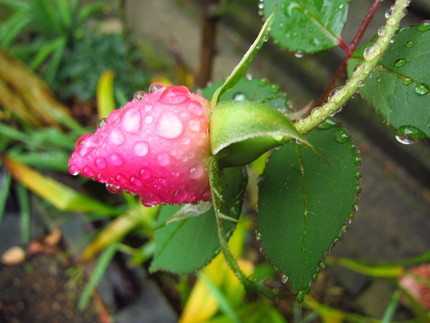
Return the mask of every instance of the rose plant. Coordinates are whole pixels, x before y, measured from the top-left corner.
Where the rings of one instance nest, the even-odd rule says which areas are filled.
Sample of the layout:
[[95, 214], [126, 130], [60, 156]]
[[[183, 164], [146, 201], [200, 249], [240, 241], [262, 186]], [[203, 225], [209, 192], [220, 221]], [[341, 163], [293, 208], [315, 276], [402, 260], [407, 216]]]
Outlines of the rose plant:
[[[162, 207], [158, 217], [155, 234], [156, 248], [151, 269], [186, 273], [204, 267], [220, 249], [231, 268], [248, 290], [256, 290], [270, 297], [279, 296], [279, 291], [270, 289], [242, 272], [227, 244], [227, 239], [239, 216], [246, 187], [248, 165], [270, 150], [259, 185], [258, 208], [258, 234], [263, 251], [268, 259], [290, 284], [298, 300], [303, 300], [324, 261], [326, 254], [347, 228], [357, 208], [357, 197], [360, 191], [360, 156], [347, 130], [331, 118], [358, 90], [383, 119], [397, 130], [400, 142], [409, 143], [430, 137], [428, 102], [430, 73], [417, 68], [429, 57], [430, 24], [426, 22], [416, 26], [399, 27], [410, 0], [397, 0], [386, 14], [387, 21], [372, 41], [358, 50], [357, 45], [380, 2], [376, 0], [351, 45], [344, 44], [340, 37], [348, 11], [348, 0], [333, 0], [323, 11], [318, 0], [304, 2], [264, 0], [262, 4], [266, 21], [258, 37], [225, 82], [204, 89], [201, 94], [194, 94], [182, 86], [151, 86], [149, 93], [139, 92], [122, 109], [113, 111], [94, 134], [81, 137], [69, 162], [69, 172], [94, 178], [107, 186], [110, 191], [135, 193], [140, 196], [144, 205], [169, 204]], [[254, 57], [270, 35], [278, 44], [301, 55], [339, 46], [348, 54], [320, 101], [309, 113], [298, 116], [291, 112], [285, 102], [279, 103], [279, 94], [262, 94], [269, 83], [245, 78], [246, 72]], [[334, 85], [347, 68], [349, 79], [344, 85], [334, 89]], [[311, 16], [320, 22], [315, 24]]]

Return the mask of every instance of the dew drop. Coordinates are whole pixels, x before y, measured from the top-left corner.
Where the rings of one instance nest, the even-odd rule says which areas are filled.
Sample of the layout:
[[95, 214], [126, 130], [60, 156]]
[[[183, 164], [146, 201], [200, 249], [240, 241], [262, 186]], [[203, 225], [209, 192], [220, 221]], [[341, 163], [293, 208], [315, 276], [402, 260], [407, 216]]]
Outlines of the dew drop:
[[161, 116], [158, 121], [156, 127], [156, 134], [163, 138], [172, 139], [176, 138], [180, 136], [183, 130], [183, 126], [182, 122], [177, 116], [172, 113], [168, 112], [164, 112]]
[[143, 185], [142, 181], [134, 176], [131, 176], [130, 178], [130, 182], [133, 186], [137, 187], [141, 187]]
[[285, 284], [288, 282], [289, 277], [287, 275], [283, 274], [281, 277], [281, 281], [284, 285]]
[[145, 168], [142, 168], [139, 173], [140, 177], [144, 180], [147, 180], [151, 178], [151, 174], [149, 170]]
[[148, 147], [147, 143], [140, 141], [138, 142], [136, 142], [133, 148], [133, 151], [136, 156], [142, 157], [146, 155], [147, 155], [148, 151], [149, 151], [149, 147]]
[[335, 124], [336, 126], [336, 121], [333, 119], [330, 118], [328, 119], [319, 126], [320, 129], [324, 129], [324, 130], [332, 128]]
[[403, 58], [396, 60], [394, 64], [394, 66], [399, 67], [400, 67], [404, 66], [407, 62], [407, 60], [405, 59], [401, 59]]
[[100, 128], [106, 125], [106, 118], [102, 118], [97, 124], [97, 128]]
[[83, 175], [88, 177], [92, 177], [94, 176], [94, 172], [93, 171], [90, 167], [86, 166], [85, 166], [82, 171], [82, 173]]
[[426, 31], [430, 30], [430, 20], [424, 20], [419, 26], [418, 24], [417, 30], [420, 31]]
[[116, 153], [111, 154], [108, 158], [108, 161], [113, 165], [118, 166], [123, 164], [123, 163], [122, 159], [120, 155]]
[[149, 115], [147, 115], [146, 117], [145, 115], [144, 122], [147, 124], [151, 124], [153, 121], [153, 116]]
[[335, 133], [335, 137], [338, 142], [341, 143], [345, 143], [349, 141], [350, 137], [350, 136], [347, 131], [343, 128], [341, 128]]
[[114, 194], [121, 193], [123, 192], [123, 189], [120, 187], [113, 184], [111, 184], [107, 183], [106, 185], [106, 189], [111, 193], [116, 193]]
[[401, 126], [397, 131], [396, 139], [401, 143], [407, 145], [412, 144], [420, 140], [425, 140], [426, 138], [426, 134], [419, 129], [413, 126]]
[[261, 233], [260, 232], [256, 230], [255, 232], [256, 238], [257, 241], [261, 241]]
[[95, 161], [95, 165], [100, 169], [104, 169], [105, 168], [107, 164], [105, 159], [102, 157], [97, 157]]
[[376, 50], [374, 46], [368, 46], [364, 51], [363, 56], [365, 60], [372, 60], [376, 55]]
[[157, 82], [150, 84], [150, 85], [148, 89], [149, 94], [150, 93], [158, 90], [162, 88], [163, 88], [163, 84], [158, 82]]
[[201, 105], [195, 102], [191, 102], [189, 106], [188, 105], [188, 110], [195, 116], [199, 117], [203, 115], [203, 109]]
[[241, 92], [238, 92], [233, 95], [233, 99], [237, 101], [242, 101], [246, 100], [246, 98], [245, 94]]
[[79, 170], [75, 165], [71, 165], [69, 168], [69, 173], [74, 176], [78, 175], [79, 174]]
[[379, 34], [377, 35], [381, 37], [385, 35], [386, 31], [385, 27], [380, 27], [382, 28], [379, 28], [377, 33]]
[[155, 206], [155, 204], [148, 202], [143, 202], [142, 200], [142, 203], [145, 207], [150, 208], [156, 207]]
[[200, 178], [203, 174], [204, 170], [201, 166], [197, 166], [195, 167], [191, 167], [189, 170], [190, 179], [191, 178], [196, 179]]
[[146, 92], [142, 91], [138, 91], [134, 93], [133, 98], [139, 100], [143, 99], [143, 98], [146, 94]]
[[182, 86], [176, 86], [174, 87], [170, 87], [165, 89], [162, 94], [160, 98], [160, 102], [167, 104], [181, 104], [187, 100], [189, 95], [189, 91], [186, 87]]
[[312, 274], [312, 278], [311, 276], [312, 280], [316, 281], [314, 280], [317, 280], [318, 276], [318, 275], [317, 271], [316, 273]]
[[125, 113], [121, 121], [123, 129], [128, 132], [131, 133], [136, 133], [140, 128], [141, 120], [141, 116], [140, 112], [136, 109], [130, 109], [125, 112]]
[[189, 125], [189, 127], [192, 131], [197, 132], [201, 130], [201, 122], [197, 120], [190, 120]]
[[109, 135], [109, 141], [114, 144], [117, 145], [121, 145], [124, 141], [125, 140], [124, 136], [120, 130], [118, 129], [113, 129]]
[[183, 137], [182, 140], [182, 144], [187, 145], [189, 145], [191, 141], [189, 137]]
[[161, 153], [157, 156], [157, 160], [159, 165], [164, 167], [170, 165], [170, 158], [168, 154], [168, 153], [163, 152], [165, 153]]
[[303, 56], [303, 52], [301, 50], [297, 50], [294, 55], [296, 58], [302, 58]]
[[429, 93], [430, 90], [427, 85], [423, 84], [418, 84], [415, 88], [415, 93], [419, 95], [424, 95], [428, 93]]
[[412, 41], [407, 41], [405, 44], [405, 45], [407, 48], [411, 48], [414, 44], [414, 42]]
[[296, 301], [300, 303], [302, 303], [303, 302], [306, 295], [308, 293], [307, 290], [303, 290], [299, 291], [299, 292], [296, 297]]
[[128, 184], [127, 178], [123, 175], [121, 174], [119, 174], [115, 176], [115, 180], [122, 185], [123, 185], [123, 186]]

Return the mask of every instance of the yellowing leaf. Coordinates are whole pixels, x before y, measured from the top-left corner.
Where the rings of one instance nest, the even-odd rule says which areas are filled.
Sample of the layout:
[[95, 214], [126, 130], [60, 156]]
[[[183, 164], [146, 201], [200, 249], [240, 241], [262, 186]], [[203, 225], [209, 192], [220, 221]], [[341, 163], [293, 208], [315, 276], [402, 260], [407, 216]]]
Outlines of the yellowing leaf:
[[119, 213], [115, 209], [96, 200], [87, 197], [81, 194], [69, 187], [57, 181], [50, 177], [44, 175], [7, 156], [0, 156], [1, 160], [15, 179], [20, 182], [29, 189], [61, 210], [104, 214], [106, 215]]

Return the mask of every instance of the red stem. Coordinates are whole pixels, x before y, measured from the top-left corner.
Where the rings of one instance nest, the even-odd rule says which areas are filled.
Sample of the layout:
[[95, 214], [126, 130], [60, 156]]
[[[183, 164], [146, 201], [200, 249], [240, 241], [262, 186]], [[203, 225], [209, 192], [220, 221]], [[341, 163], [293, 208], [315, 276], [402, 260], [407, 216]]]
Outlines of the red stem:
[[342, 62], [338, 68], [335, 74], [323, 93], [320, 97], [317, 103], [317, 106], [323, 105], [321, 104], [326, 101], [330, 93], [337, 83], [341, 77], [343, 77], [346, 66], [348, 61], [356, 49], [362, 38], [369, 24], [372, 20], [376, 12], [380, 5], [383, 0], [374, 0], [374, 1], [371, 7], [368, 11], [365, 18], [359, 28], [354, 38], [347, 47], [343, 42], [338, 43], [340, 47], [345, 50], [346, 54]]

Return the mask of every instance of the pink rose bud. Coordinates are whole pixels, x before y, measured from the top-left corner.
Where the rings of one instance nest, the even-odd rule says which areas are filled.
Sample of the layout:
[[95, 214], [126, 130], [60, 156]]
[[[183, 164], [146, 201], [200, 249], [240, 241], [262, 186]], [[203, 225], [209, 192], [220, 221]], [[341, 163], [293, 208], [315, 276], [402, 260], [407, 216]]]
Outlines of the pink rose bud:
[[91, 177], [102, 183], [106, 183], [107, 190], [117, 193], [124, 191], [141, 195], [143, 205], [194, 203], [202, 200], [207, 202], [210, 198], [210, 190], [208, 176], [208, 158], [210, 154], [210, 145], [208, 133], [209, 119], [209, 102], [200, 95], [192, 93], [184, 86], [165, 87], [157, 83], [150, 86], [153, 91], [149, 93], [141, 91], [136, 93], [133, 100], [127, 103], [124, 108], [113, 111], [99, 126], [95, 134], [84, 135], [77, 140], [75, 149], [69, 161], [69, 172], [74, 175], [81, 174], [86, 177]]

